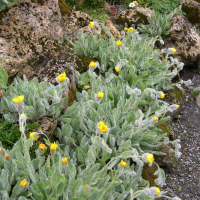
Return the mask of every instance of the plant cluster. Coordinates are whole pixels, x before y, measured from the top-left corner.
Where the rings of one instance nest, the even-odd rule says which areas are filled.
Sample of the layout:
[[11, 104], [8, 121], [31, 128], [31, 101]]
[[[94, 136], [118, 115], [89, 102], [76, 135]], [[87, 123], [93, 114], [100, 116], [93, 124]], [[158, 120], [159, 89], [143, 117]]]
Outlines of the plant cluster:
[[3, 9], [8, 6], [12, 6], [16, 0], [3, 0], [1, 1], [0, 2], [0, 9]]
[[138, 1], [140, 7], [147, 7], [154, 10], [155, 11], [160, 13], [164, 13], [166, 14], [171, 12], [175, 10], [176, 9], [178, 9], [181, 4], [181, 1], [179, 0], [142, 0]]
[[[28, 81], [24, 74], [23, 81], [19, 77], [15, 78], [13, 84], [10, 85], [8, 90], [4, 92], [4, 96], [1, 99], [0, 112], [9, 123], [14, 123], [18, 121], [18, 113], [25, 113], [31, 120], [37, 117], [48, 116], [55, 118], [59, 116], [65, 104], [66, 104], [67, 98], [62, 98], [62, 92], [66, 87], [64, 84], [55, 86], [49, 83], [45, 82], [38, 83], [37, 77], [32, 80]], [[25, 105], [22, 109], [19, 103], [15, 105], [14, 98], [18, 96], [23, 96]], [[14, 101], [11, 100], [14, 99]]]
[[[179, 70], [183, 68], [183, 64], [168, 55], [175, 53], [175, 48], [160, 51], [152, 48], [157, 38], [140, 37], [133, 28], [129, 28], [121, 40], [116, 41], [105, 27], [106, 37], [97, 39], [97, 36], [87, 36], [81, 32], [79, 36], [79, 41], [74, 44], [76, 53], [81, 52], [99, 60], [99, 62], [91, 62], [88, 71], [82, 74], [76, 73], [78, 86], [85, 89], [77, 93], [77, 101], [72, 104], [61, 117], [59, 112], [64, 104], [55, 107], [59, 102], [66, 101], [57, 93], [62, 92], [62, 88], [68, 83], [65, 73], [60, 74], [56, 79], [60, 85], [56, 86], [43, 82], [39, 84], [36, 78], [31, 81], [27, 80], [25, 76], [23, 82], [20, 78], [15, 79], [14, 84], [10, 86], [1, 100], [4, 118], [12, 105], [12, 109], [17, 111], [17, 117], [21, 138], [15, 144], [11, 150], [3, 148], [0, 142], [0, 195], [4, 199], [17, 199], [21, 200], [30, 199], [48, 199], [91, 200], [95, 199], [102, 200], [118, 200], [125, 199], [150, 200], [165, 196], [165, 192], [160, 190], [166, 178], [164, 172], [157, 164], [154, 159], [154, 155], [163, 155], [159, 150], [160, 145], [171, 143], [175, 148], [175, 155], [178, 159], [181, 154], [179, 140], [170, 142], [168, 138], [157, 126], [167, 120], [166, 113], [176, 110], [180, 105], [170, 105], [164, 101], [165, 95], [161, 89], [171, 88], [170, 83], [171, 78], [175, 76]], [[36, 113], [41, 109], [61, 121], [61, 128], [57, 128], [55, 134], [59, 140], [51, 144], [48, 138], [44, 140], [45, 144], [41, 142], [36, 152], [36, 158], [31, 159], [29, 151], [41, 134], [47, 136], [43, 133], [31, 132], [28, 139], [25, 133], [27, 117], [44, 116]], [[149, 182], [141, 177], [144, 165], [156, 165], [155, 178], [155, 186], [150, 186]], [[169, 58], [176, 67], [172, 72], [170, 69]], [[160, 53], [166, 54], [165, 59], [161, 61], [159, 57]], [[92, 22], [88, 25], [92, 28], [96, 25]], [[178, 200], [178, 197], [171, 198], [167, 197], [169, 199]], [[98, 68], [99, 74], [94, 71]], [[47, 158], [43, 155], [48, 152]], [[30, 107], [33, 112], [29, 112]]]
[[[105, 4], [105, 1], [103, 0], [83, 0], [83, 7], [88, 8], [103, 8]], [[81, 1], [75, 0], [64, 0], [66, 4], [70, 6], [76, 8], [74, 7], [79, 6], [79, 2]]]
[[138, 29], [140, 32], [145, 34], [147, 33], [151, 35], [152, 36], [157, 36], [168, 35], [167, 28], [168, 30], [172, 22], [173, 21], [171, 21], [174, 14], [175, 14], [176, 10], [167, 15], [165, 14], [155, 13], [155, 11], [151, 14], [151, 18], [148, 17], [147, 19], [149, 23], [148, 25], [140, 24], [140, 27]]

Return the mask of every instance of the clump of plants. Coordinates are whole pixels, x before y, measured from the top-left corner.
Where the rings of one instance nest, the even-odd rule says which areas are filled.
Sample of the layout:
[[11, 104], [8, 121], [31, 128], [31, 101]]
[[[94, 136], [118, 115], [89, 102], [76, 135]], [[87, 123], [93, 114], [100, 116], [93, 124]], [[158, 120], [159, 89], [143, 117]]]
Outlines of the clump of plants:
[[[2, 106], [1, 110], [4, 117], [10, 110], [9, 105], [12, 105], [16, 115], [16, 119], [19, 123], [20, 138], [10, 150], [4, 148], [0, 142], [0, 195], [5, 199], [42, 199], [103, 200], [113, 199], [150, 200], [162, 197], [175, 200], [179, 197], [169, 198], [162, 189], [165, 179], [164, 171], [155, 162], [154, 155], [163, 155], [158, 149], [161, 145], [170, 143], [174, 146], [176, 159], [180, 157], [180, 140], [170, 141], [158, 126], [169, 119], [164, 114], [175, 110], [180, 106], [175, 104], [171, 105], [164, 101], [165, 95], [163, 89], [172, 89], [171, 80], [184, 65], [170, 56], [177, 51], [173, 48], [158, 50], [154, 49], [154, 43], [161, 38], [150, 38], [146, 36], [139, 36], [136, 30], [131, 27], [126, 29], [121, 39], [116, 41], [105, 27], [105, 37], [97, 39], [99, 35], [89, 36], [82, 33], [78, 36], [79, 40], [74, 44], [75, 52], [95, 58], [98, 62], [90, 62], [88, 71], [82, 74], [76, 72], [77, 84], [80, 89], [77, 93], [77, 101], [70, 106], [62, 116], [60, 112], [66, 100], [59, 95], [67, 84], [68, 80], [64, 72], [57, 77], [58, 86], [52, 86], [46, 82], [38, 83], [36, 78], [30, 81], [25, 78], [22, 80], [17, 78], [1, 99]], [[33, 132], [27, 137], [25, 131], [27, 126], [26, 122], [31, 113], [43, 113], [40, 108], [53, 117], [61, 121], [61, 127], [57, 128], [55, 132], [58, 140], [51, 143], [44, 133]], [[142, 171], [145, 164], [150, 166], [155, 165], [155, 186], [151, 187], [149, 181], [142, 179]], [[35, 152], [37, 157], [32, 159], [29, 151], [41, 135], [45, 137], [44, 143], [40, 143]], [[176, 67], [172, 72], [170, 69], [169, 58]], [[165, 59], [161, 61], [158, 56], [165, 53]], [[93, 28], [96, 23], [90, 22], [89, 26]], [[182, 83], [187, 83], [182, 80], [178, 85]]]

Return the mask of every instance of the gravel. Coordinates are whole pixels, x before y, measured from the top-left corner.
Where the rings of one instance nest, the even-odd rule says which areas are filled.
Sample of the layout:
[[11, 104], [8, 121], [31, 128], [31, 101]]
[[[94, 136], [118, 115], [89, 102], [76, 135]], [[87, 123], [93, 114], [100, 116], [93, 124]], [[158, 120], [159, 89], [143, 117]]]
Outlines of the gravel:
[[181, 150], [182, 154], [181, 158], [178, 159], [177, 167], [170, 171], [166, 171], [166, 181], [165, 185], [163, 189], [167, 191], [167, 195], [173, 197], [177, 196], [184, 200], [200, 200], [200, 109], [196, 102], [196, 97], [192, 93], [193, 88], [200, 86], [200, 76], [195, 69], [184, 69], [181, 75], [183, 80], [193, 79], [194, 85], [190, 89], [186, 88], [184, 90], [184, 94], [179, 113], [178, 118], [172, 122], [172, 132], [174, 135], [174, 139], [180, 139], [182, 148]]

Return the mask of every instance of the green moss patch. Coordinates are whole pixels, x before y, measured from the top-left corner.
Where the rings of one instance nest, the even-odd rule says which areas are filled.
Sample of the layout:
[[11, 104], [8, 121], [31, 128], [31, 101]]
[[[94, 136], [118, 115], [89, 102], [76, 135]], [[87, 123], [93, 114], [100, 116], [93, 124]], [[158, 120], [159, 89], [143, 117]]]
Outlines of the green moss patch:
[[65, 0], [59, 0], [58, 3], [60, 10], [62, 16], [65, 16], [67, 13], [67, 15], [71, 15], [71, 11], [72, 11], [71, 7], [67, 5], [64, 1]]

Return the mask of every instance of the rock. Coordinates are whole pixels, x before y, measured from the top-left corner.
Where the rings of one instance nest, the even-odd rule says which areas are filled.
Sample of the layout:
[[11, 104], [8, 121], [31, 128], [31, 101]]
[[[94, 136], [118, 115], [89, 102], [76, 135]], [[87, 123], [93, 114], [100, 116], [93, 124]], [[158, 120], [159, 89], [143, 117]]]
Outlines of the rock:
[[159, 151], [160, 151], [166, 154], [167, 155], [161, 156], [155, 156], [156, 161], [160, 167], [164, 167], [168, 170], [171, 171], [174, 166], [175, 168], [176, 164], [176, 159], [174, 155], [174, 150], [169, 147], [171, 146], [167, 145], [164, 145], [160, 147]]
[[126, 22], [129, 27], [133, 24], [134, 24], [136, 28], [140, 23], [147, 24], [148, 24], [148, 19], [147, 21], [148, 16], [150, 19], [152, 11], [149, 9], [143, 8], [139, 8], [139, 7], [137, 8], [133, 10], [134, 9], [129, 9], [126, 11], [124, 11], [120, 14], [119, 15], [116, 20], [117, 23], [123, 25], [123, 27]]
[[112, 35], [116, 38], [120, 38], [121, 36], [118, 30], [116, 29], [111, 20], [107, 19], [105, 23], [108, 28], [109, 28]]
[[[53, 119], [54, 118], [43, 117], [41, 118], [34, 118], [36, 119], [32, 120], [32, 123], [36, 123], [40, 124], [40, 126], [36, 132], [40, 133], [44, 132], [42, 133], [46, 134], [47, 137], [51, 140], [54, 138], [52, 137], [55, 129], [57, 126], [57, 120]], [[41, 137], [46, 139], [46, 137], [42, 137], [44, 136]]]
[[182, 8], [183, 12], [187, 13], [186, 14], [187, 19], [188, 17], [189, 22], [193, 24], [196, 28], [200, 29], [200, 0], [196, 1], [192, 0], [188, 0], [190, 1], [187, 1], [182, 4]]
[[110, 7], [108, 3], [106, 2], [105, 1], [104, 10], [110, 10]]
[[176, 58], [185, 63], [186, 66], [193, 66], [200, 67], [200, 39], [200, 35], [198, 35], [186, 17], [178, 13], [174, 15], [172, 19], [172, 23], [170, 27], [167, 31], [169, 32], [169, 36], [163, 36], [163, 39], [165, 43], [165, 46], [160, 46], [160, 48], [170, 48], [174, 47], [176, 49], [176, 53], [174, 55]]
[[5, 57], [3, 65], [5, 70], [8, 72], [8, 77], [21, 76], [25, 73], [29, 80], [38, 75], [50, 60], [65, 60], [69, 57], [69, 53], [63, 41], [63, 37], [66, 36], [73, 41], [77, 40], [77, 32], [84, 31], [89, 34], [94, 32], [101, 33], [101, 29], [99, 25], [95, 26], [92, 30], [88, 25], [90, 21], [92, 21], [91, 17], [88, 15], [79, 11], [74, 11], [61, 0], [45, 0], [41, 1], [37, 0], [19, 0], [15, 4], [0, 11], [0, 52]]
[[199, 108], [200, 106], [200, 93], [196, 98], [196, 101]]

